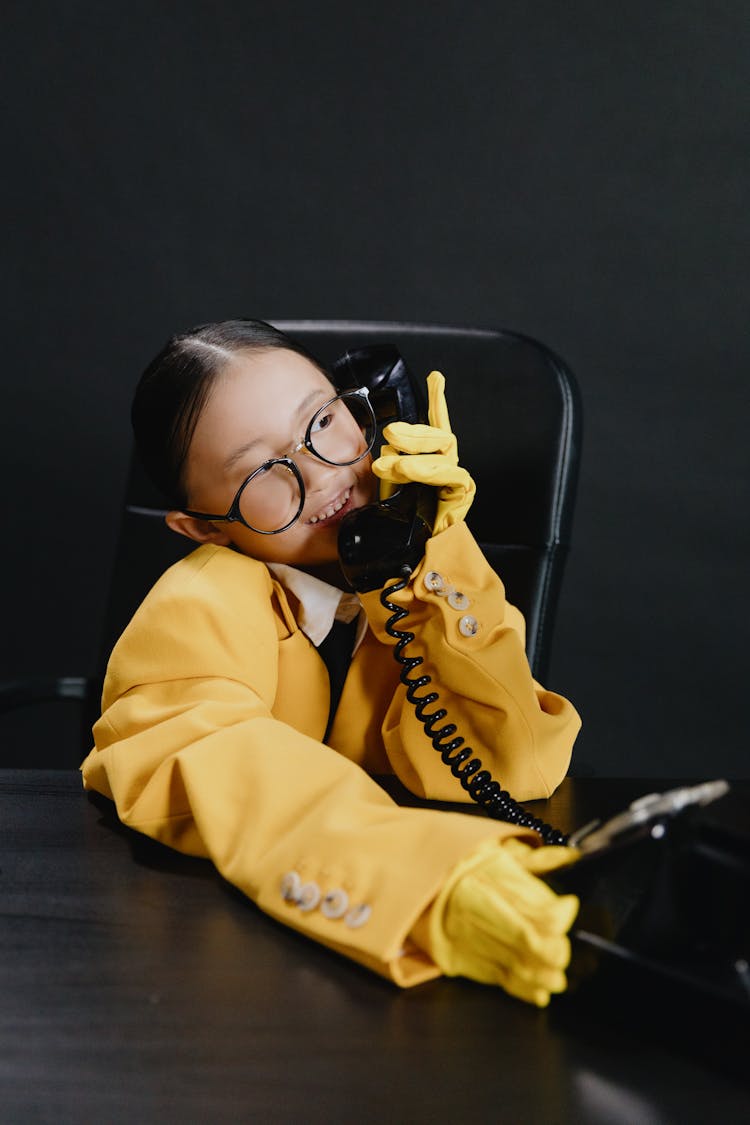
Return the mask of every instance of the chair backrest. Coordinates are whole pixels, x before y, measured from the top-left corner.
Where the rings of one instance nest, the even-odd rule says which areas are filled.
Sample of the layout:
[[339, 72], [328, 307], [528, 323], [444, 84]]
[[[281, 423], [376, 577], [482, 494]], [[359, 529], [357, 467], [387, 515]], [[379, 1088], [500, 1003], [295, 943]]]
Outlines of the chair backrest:
[[[395, 344], [416, 376], [437, 368], [445, 373], [448, 404], [454, 433], [458, 434], [460, 459], [476, 480], [477, 492], [467, 523], [505, 585], [508, 599], [521, 609], [527, 621], [527, 656], [536, 678], [545, 678], [555, 612], [571, 530], [581, 439], [581, 410], [575, 379], [564, 363], [538, 341], [510, 332], [395, 322], [391, 321], [275, 321], [278, 327], [300, 341], [326, 366], [349, 348], [378, 343]], [[137, 458], [133, 457], [103, 639], [105, 656], [157, 576], [191, 548], [190, 542], [168, 530], [163, 523], [163, 502], [143, 473]]]

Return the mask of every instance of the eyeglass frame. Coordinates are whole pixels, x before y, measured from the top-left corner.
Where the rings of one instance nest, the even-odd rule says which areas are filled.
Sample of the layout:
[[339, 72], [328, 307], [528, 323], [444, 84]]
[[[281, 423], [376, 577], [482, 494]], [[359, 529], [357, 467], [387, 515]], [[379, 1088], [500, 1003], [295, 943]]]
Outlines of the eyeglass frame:
[[[340, 392], [330, 398], [315, 411], [302, 438], [287, 455], [266, 460], [248, 475], [237, 490], [228, 510], [224, 515], [205, 513], [185, 508], [181, 510], [188, 516], [213, 522], [238, 522], [256, 534], [267, 535], [276, 535], [288, 530], [299, 518], [304, 507], [306, 495], [302, 474], [293, 458], [303, 447], [312, 456], [322, 463], [343, 467], [358, 463], [371, 452], [377, 438], [377, 422], [367, 386]], [[350, 461], [336, 462], [323, 457], [315, 450], [310, 437], [312, 426], [319, 414], [337, 400], [357, 396], [363, 400], [368, 410], [373, 428], [373, 436], [367, 448], [358, 456]], [[242, 516], [239, 505], [243, 491], [253, 479], [277, 464], [282, 465], [295, 476], [299, 488], [300, 502], [295, 515], [283, 527], [270, 531], [264, 531], [254, 527]]]

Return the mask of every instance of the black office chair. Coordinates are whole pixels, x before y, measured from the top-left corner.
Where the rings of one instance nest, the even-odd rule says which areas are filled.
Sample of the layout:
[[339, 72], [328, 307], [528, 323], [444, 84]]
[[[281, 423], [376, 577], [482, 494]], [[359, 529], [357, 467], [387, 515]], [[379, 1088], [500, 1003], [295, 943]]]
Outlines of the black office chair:
[[[437, 368], [446, 375], [446, 392], [452, 427], [458, 436], [460, 460], [477, 482], [477, 495], [466, 520], [488, 559], [505, 584], [508, 599], [523, 611], [527, 624], [526, 652], [535, 678], [546, 681], [554, 619], [571, 529], [581, 444], [581, 406], [574, 377], [562, 360], [537, 341], [511, 332], [379, 321], [276, 321], [278, 327], [303, 343], [327, 367], [344, 351], [369, 344], [395, 344], [416, 376]], [[0, 682], [0, 712], [24, 704], [71, 697], [82, 701], [85, 750], [90, 746], [90, 727], [98, 712], [103, 669], [112, 646], [153, 582], [165, 569], [193, 548], [189, 541], [169, 531], [163, 521], [163, 502], [134, 457], [131, 466], [102, 637], [101, 664], [94, 676]]]

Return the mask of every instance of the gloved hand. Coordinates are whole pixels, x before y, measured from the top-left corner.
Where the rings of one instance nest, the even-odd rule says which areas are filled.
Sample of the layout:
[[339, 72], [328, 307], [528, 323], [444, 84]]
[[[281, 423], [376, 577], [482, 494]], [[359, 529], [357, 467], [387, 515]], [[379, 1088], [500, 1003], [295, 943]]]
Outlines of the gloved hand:
[[373, 471], [381, 480], [381, 499], [385, 499], [398, 487], [411, 481], [438, 487], [438, 501], [433, 534], [437, 534], [445, 528], [463, 519], [472, 502], [475, 491], [474, 481], [466, 470], [458, 466], [457, 441], [451, 430], [444, 390], [445, 380], [440, 372], [434, 371], [427, 377], [429, 425], [398, 422], [392, 423], [384, 428], [383, 434], [388, 444], [382, 447], [380, 457], [372, 464]]
[[429, 920], [429, 953], [447, 976], [461, 975], [480, 982], [499, 985], [513, 996], [541, 1007], [548, 1005], [551, 993], [563, 992], [567, 985], [565, 972], [570, 960], [570, 942], [566, 935], [578, 912], [579, 902], [575, 895], [558, 896], [531, 872], [544, 872], [574, 861], [580, 853], [568, 847], [544, 847], [534, 848], [515, 838], [500, 842], [488, 841], [454, 869], [431, 909]]

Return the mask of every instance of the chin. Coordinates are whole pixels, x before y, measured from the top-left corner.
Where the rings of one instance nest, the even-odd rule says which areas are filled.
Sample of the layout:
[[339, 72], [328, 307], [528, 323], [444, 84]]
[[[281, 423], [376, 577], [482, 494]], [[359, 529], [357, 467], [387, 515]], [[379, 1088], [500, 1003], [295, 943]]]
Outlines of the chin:
[[311, 544], [311, 550], [307, 554], [310, 564], [325, 564], [333, 562], [338, 562], [339, 557], [338, 550], [338, 528], [337, 526], [328, 530], [313, 544]]

